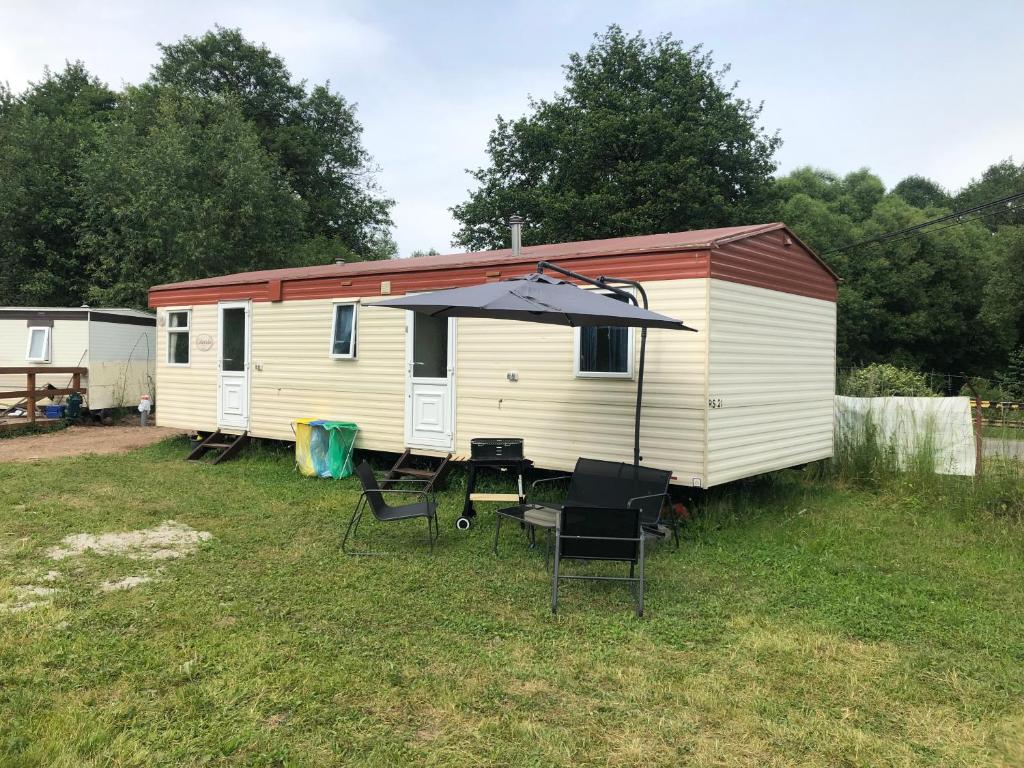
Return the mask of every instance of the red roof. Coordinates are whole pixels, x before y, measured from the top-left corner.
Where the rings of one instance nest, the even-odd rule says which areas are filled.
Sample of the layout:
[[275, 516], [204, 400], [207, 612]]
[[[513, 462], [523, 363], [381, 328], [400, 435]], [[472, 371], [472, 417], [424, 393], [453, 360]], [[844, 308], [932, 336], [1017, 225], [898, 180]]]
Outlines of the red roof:
[[[461, 253], [419, 257], [255, 271], [154, 286], [151, 291], [222, 286], [263, 282], [271, 280], [288, 280], [376, 275], [499, 264], [513, 259], [510, 248], [489, 251]], [[534, 261], [593, 256], [619, 255], [709, 249], [741, 238], [785, 228], [783, 223], [763, 224], [565, 243], [524, 246], [518, 261]]]

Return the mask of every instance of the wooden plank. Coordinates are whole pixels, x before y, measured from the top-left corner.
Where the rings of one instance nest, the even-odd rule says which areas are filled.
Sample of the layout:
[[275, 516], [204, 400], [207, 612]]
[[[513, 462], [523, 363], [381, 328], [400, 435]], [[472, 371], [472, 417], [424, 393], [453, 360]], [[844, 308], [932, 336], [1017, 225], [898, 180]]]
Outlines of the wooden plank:
[[0, 374], [20, 374], [24, 375], [31, 374], [45, 374], [49, 373], [60, 374], [87, 374], [88, 369], [84, 367], [54, 367], [48, 366], [36, 367], [0, 367]]
[[[30, 422], [34, 424], [36, 420], [36, 374], [31, 372], [27, 374], [27, 385], [28, 389], [25, 395], [28, 401], [27, 405], [27, 409]], [[21, 395], [12, 395], [16, 397]]]
[[520, 502], [520, 495], [513, 493], [473, 493], [469, 495], [471, 501], [495, 502]]
[[81, 387], [77, 388], [48, 388], [0, 392], [0, 399], [19, 398], [46, 399], [52, 396], [59, 396], [68, 395], [76, 392], [84, 394], [87, 390]]

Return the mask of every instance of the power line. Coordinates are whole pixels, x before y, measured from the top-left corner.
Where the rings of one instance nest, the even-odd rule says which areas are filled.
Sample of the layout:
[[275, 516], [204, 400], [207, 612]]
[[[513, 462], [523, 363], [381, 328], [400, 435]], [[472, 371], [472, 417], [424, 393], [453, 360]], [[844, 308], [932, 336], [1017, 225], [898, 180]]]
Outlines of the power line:
[[[977, 215], [966, 218], [962, 217], [943, 226], [928, 230], [919, 234], [930, 234], [939, 232], [949, 228], [966, 224], [992, 216], [1004, 213], [1004, 211], [997, 210], [980, 213]], [[887, 243], [894, 243], [903, 241], [920, 233], [916, 232], [911, 232], [902, 236], [886, 238], [883, 242]]]
[[951, 226], [957, 226], [1003, 211], [990, 211], [981, 215], [965, 219], [968, 215], [980, 212], [997, 205], [1005, 205], [1012, 208], [1017, 200], [1024, 199], [1024, 192], [1019, 192], [985, 203], [938, 217], [924, 222], [880, 235], [822, 253], [825, 256], [846, 251], [855, 248], [868, 246], [883, 242], [888, 242], [918, 233], [934, 225], [954, 220], [952, 224], [929, 231], [940, 231]]

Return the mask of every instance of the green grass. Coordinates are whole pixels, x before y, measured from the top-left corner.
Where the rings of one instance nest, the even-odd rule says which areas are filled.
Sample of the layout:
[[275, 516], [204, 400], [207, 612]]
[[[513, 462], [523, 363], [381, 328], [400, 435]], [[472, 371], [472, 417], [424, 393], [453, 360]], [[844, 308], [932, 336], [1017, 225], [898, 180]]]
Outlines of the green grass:
[[[467, 535], [453, 530], [458, 493], [444, 495], [442, 540], [429, 558], [420, 525], [365, 525], [365, 534], [395, 553], [383, 558], [345, 558], [339, 541], [357, 495], [355, 481], [316, 481], [295, 476], [288, 456], [264, 450], [220, 467], [186, 465], [181, 441], [122, 456], [86, 457], [29, 465], [0, 465], [0, 603], [14, 587], [57, 569], [53, 606], [0, 616], [0, 766], [309, 765], [697, 766], [1024, 765], [1024, 528], [1016, 516], [945, 502], [905, 487], [830, 488], [812, 472], [789, 472], [712, 492], [677, 552], [663, 545], [649, 558], [647, 616], [637, 621], [622, 585], [572, 584], [564, 588], [560, 616], [551, 617], [542, 556], [527, 550], [517, 529], [504, 526], [501, 553], [492, 555], [493, 516], [486, 513]], [[194, 555], [165, 563], [159, 579], [126, 592], [98, 594], [98, 583], [152, 568], [129, 560], [92, 555], [51, 562], [44, 552], [68, 534], [148, 528], [170, 518], [214, 534]]]
[[995, 424], [993, 425], [986, 425], [982, 427], [982, 433], [984, 437], [1006, 440], [1020, 440], [1024, 441], [1024, 428], [1008, 425]]

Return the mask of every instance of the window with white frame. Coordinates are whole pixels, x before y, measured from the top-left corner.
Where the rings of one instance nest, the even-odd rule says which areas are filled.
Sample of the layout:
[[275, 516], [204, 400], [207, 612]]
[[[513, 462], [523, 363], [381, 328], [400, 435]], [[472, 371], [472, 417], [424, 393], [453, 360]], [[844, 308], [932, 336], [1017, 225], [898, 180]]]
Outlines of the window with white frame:
[[[632, 378], [634, 353], [633, 329], [624, 327], [584, 327], [575, 329], [575, 357], [574, 372], [577, 377], [608, 378]], [[617, 293], [606, 292], [607, 297], [621, 301], [630, 301], [627, 297]]]
[[51, 328], [47, 327], [28, 327], [28, 340], [26, 352], [26, 360], [30, 362], [50, 362], [50, 334]]
[[167, 364], [186, 366], [190, 364], [190, 310], [169, 310], [167, 314], [166, 332], [167, 336]]
[[334, 303], [331, 343], [331, 357], [335, 359], [354, 359], [356, 355], [357, 304], [353, 302]]

